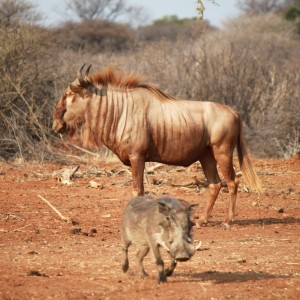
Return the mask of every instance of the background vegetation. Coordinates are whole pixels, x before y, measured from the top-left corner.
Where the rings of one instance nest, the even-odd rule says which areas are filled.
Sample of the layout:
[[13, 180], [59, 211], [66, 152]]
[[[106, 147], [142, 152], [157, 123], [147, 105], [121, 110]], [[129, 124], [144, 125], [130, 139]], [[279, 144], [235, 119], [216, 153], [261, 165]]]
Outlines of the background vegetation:
[[[31, 2], [20, 0], [0, 0], [0, 157], [5, 160], [17, 158], [45, 160], [59, 159], [60, 140], [51, 130], [53, 109], [66, 86], [75, 78], [78, 67], [84, 62], [92, 63], [95, 71], [109, 65], [113, 65], [125, 71], [134, 70], [139, 73], [146, 74], [151, 82], [158, 84], [160, 88], [179, 98], [214, 101], [227, 104], [239, 111], [244, 123], [244, 133], [252, 154], [262, 157], [288, 157], [300, 152], [300, 74], [299, 70], [300, 52], [300, 1], [281, 0], [243, 0], [238, 1], [243, 13], [237, 18], [227, 22], [222, 29], [213, 28], [206, 20], [180, 19], [175, 16], [167, 16], [148, 25], [142, 25], [135, 27], [131, 24], [118, 21], [121, 16], [127, 15], [136, 20], [145, 13], [141, 8], [127, 6], [124, 0], [93, 0], [65, 1], [78, 20], [68, 21], [52, 29], [39, 25], [40, 14]], [[87, 13], [100, 2], [105, 5], [93, 14]], [[225, 5], [219, 1], [219, 5]]]

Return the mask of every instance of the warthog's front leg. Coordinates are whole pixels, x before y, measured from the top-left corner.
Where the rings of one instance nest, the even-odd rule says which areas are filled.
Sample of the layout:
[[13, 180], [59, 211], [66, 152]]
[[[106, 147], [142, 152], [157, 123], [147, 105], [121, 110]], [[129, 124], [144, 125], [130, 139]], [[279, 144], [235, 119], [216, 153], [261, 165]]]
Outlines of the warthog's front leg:
[[172, 257], [171, 256], [171, 261], [170, 265], [165, 271], [166, 276], [171, 276], [173, 273], [177, 265], [177, 264], [176, 260]]
[[158, 245], [156, 244], [154, 245], [152, 245], [151, 249], [152, 249], [156, 262], [158, 269], [158, 283], [165, 282], [167, 282], [167, 276], [164, 269], [164, 263], [161, 256]]
[[143, 260], [144, 258], [148, 253], [150, 249], [149, 246], [141, 246], [138, 250], [138, 251], [136, 255], [138, 271], [140, 276], [141, 277], [143, 278], [148, 276], [148, 275], [145, 271], [143, 265]]

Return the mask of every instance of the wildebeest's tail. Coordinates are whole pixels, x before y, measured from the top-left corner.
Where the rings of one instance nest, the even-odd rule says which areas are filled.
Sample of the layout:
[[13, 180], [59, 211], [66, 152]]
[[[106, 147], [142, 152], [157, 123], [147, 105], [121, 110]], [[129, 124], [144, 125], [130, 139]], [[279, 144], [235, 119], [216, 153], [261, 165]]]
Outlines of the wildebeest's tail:
[[263, 191], [261, 183], [254, 169], [254, 167], [250, 159], [248, 151], [242, 135], [242, 125], [240, 122], [240, 134], [238, 138], [237, 145], [237, 149], [239, 162], [240, 166], [245, 182], [250, 188], [251, 189], [255, 190], [259, 193], [262, 193]]

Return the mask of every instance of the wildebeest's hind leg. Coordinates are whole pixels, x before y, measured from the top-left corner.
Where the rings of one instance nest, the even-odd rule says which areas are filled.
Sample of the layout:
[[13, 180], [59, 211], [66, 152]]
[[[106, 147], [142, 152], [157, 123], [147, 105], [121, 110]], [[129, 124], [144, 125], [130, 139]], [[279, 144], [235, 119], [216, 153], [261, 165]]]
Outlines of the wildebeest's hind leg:
[[140, 277], [144, 278], [145, 277], [149, 275], [145, 272], [143, 265], [143, 260], [144, 258], [148, 253], [150, 249], [148, 246], [141, 246], [138, 250], [137, 255], [136, 253], [137, 264], [138, 270]]
[[228, 215], [224, 222], [224, 226], [228, 227], [231, 222], [234, 218], [235, 214], [236, 203], [237, 193], [239, 182], [238, 178], [236, 176], [233, 166], [233, 150], [235, 149], [230, 150], [230, 147], [224, 147], [224, 149], [229, 149], [225, 152], [226, 151], [218, 149], [214, 149], [215, 156], [219, 166], [227, 184], [229, 192], [230, 197], [229, 202], [229, 208]]
[[217, 169], [217, 165], [216, 161], [212, 152], [212, 149], [209, 147], [202, 155], [200, 159], [200, 162], [202, 166], [203, 170], [204, 173], [209, 184], [210, 194], [210, 198], [206, 208], [203, 214], [200, 219], [197, 223], [198, 226], [202, 226], [203, 224], [207, 223], [218, 195], [221, 188], [221, 182]]

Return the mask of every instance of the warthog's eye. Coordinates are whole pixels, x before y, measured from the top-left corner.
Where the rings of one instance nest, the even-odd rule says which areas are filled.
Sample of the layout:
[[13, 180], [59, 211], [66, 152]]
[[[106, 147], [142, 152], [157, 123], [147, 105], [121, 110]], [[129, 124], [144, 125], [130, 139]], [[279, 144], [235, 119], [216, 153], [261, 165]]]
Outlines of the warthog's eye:
[[190, 220], [189, 219], [188, 224], [189, 230], [196, 225], [196, 223]]
[[164, 228], [168, 228], [170, 225], [170, 223], [167, 219], [163, 221], [158, 224]]
[[188, 243], [192, 243], [193, 242], [192, 238], [188, 237], [187, 236], [186, 240]]

